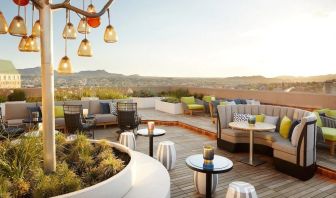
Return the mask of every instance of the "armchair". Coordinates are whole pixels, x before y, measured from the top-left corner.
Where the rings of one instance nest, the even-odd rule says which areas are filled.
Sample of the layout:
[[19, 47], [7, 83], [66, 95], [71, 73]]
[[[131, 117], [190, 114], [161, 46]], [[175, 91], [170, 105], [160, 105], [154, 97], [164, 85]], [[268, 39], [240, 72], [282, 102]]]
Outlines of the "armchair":
[[194, 112], [204, 112], [204, 104], [202, 100], [196, 99], [195, 100], [194, 96], [189, 96], [191, 97], [181, 97], [181, 101], [183, 108], [184, 113], [189, 113], [191, 116], [193, 113]]
[[317, 117], [317, 139], [318, 143], [322, 144], [325, 143], [329, 145], [330, 147], [330, 154], [333, 155], [335, 154], [336, 140], [336, 120], [328, 117], [318, 115], [318, 113], [314, 113]]
[[213, 96], [203, 96], [202, 100], [204, 104], [204, 108], [206, 113], [210, 113], [210, 104], [213, 99], [215, 99], [215, 97]]

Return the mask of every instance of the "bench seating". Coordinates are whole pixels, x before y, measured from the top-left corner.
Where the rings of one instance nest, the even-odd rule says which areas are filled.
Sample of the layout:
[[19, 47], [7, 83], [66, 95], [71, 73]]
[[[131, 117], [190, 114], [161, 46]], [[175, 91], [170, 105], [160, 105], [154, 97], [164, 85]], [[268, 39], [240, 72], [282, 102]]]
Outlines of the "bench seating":
[[228, 124], [233, 121], [233, 113], [253, 114], [251, 115], [263, 114], [271, 116], [278, 116], [279, 118], [277, 129], [279, 128], [280, 122], [283, 117], [286, 116], [293, 120], [301, 120], [300, 128], [301, 132], [299, 137], [298, 146], [293, 146], [289, 140], [281, 137], [278, 132], [254, 132], [255, 137], [254, 142], [255, 146], [254, 151], [260, 153], [266, 154], [274, 157], [274, 162], [276, 169], [300, 179], [305, 180], [309, 179], [314, 175], [316, 167], [316, 117], [313, 113], [299, 109], [285, 107], [266, 105], [233, 105], [231, 106], [218, 106], [218, 119], [219, 121], [217, 127], [217, 144], [219, 148], [222, 148], [231, 152], [247, 152], [249, 148], [249, 133], [245, 131], [242, 131], [229, 128]]

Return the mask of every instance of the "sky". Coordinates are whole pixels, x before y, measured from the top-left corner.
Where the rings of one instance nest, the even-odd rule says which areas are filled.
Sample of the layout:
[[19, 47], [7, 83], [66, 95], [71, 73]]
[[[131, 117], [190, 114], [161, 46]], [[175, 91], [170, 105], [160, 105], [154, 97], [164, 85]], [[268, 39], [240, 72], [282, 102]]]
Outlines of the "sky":
[[[110, 44], [104, 43], [103, 35], [107, 22], [107, 15], [102, 16], [102, 23], [100, 27], [92, 30], [88, 36], [93, 48], [93, 57], [89, 58], [77, 57], [77, 50], [84, 35], [78, 34], [77, 40], [68, 42], [68, 55], [71, 59], [74, 71], [103, 69], [109, 72], [129, 75], [138, 74], [145, 76], [200, 77], [220, 77], [262, 75], [268, 77], [284, 75], [302, 76], [332, 74], [336, 74], [336, 0], [210, 0], [206, 1], [196, 0], [115, 0], [111, 7], [111, 22], [118, 34], [119, 39], [117, 43]], [[20, 38], [7, 35], [0, 35], [0, 59], [12, 60], [17, 68], [28, 68], [40, 65], [40, 53], [21, 53], [17, 49]], [[64, 41], [62, 37], [62, 33], [65, 22], [65, 10], [56, 10], [54, 14], [54, 58], [53, 62], [56, 69], [60, 60], [64, 55]], [[8, 25], [17, 12], [17, 7], [9, 0], [1, 0], [0, 9], [5, 15]], [[98, 11], [107, 0], [92, 0]], [[72, 13], [71, 20], [76, 27], [79, 21], [79, 17]], [[81, 6], [80, 1], [73, 1], [74, 5]], [[62, 0], [53, 0], [54, 4]], [[29, 10], [28, 19], [32, 18]], [[87, 6], [89, 1], [85, 0]], [[31, 28], [29, 24], [29, 33]]]

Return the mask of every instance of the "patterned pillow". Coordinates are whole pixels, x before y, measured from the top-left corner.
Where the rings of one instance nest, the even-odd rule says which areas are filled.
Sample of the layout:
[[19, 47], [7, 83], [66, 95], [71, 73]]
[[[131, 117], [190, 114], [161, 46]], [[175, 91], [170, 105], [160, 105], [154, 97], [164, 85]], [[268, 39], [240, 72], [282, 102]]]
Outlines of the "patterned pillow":
[[115, 102], [111, 102], [109, 103], [110, 109], [110, 113], [114, 115], [117, 115], [117, 103]]
[[249, 117], [252, 115], [248, 114], [242, 114], [234, 113], [233, 117], [233, 121], [236, 122], [247, 122]]

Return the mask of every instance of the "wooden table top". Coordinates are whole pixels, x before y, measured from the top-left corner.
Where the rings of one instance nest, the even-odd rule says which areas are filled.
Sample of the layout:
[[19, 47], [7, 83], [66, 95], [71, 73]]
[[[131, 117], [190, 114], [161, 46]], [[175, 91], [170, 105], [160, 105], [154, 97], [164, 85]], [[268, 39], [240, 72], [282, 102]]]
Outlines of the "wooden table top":
[[231, 128], [236, 129], [250, 131], [250, 130], [257, 131], [268, 131], [273, 130], [277, 127], [275, 125], [267, 123], [261, 122], [256, 122], [256, 124], [255, 125], [251, 125], [247, 123], [249, 122], [230, 122], [229, 125]]

